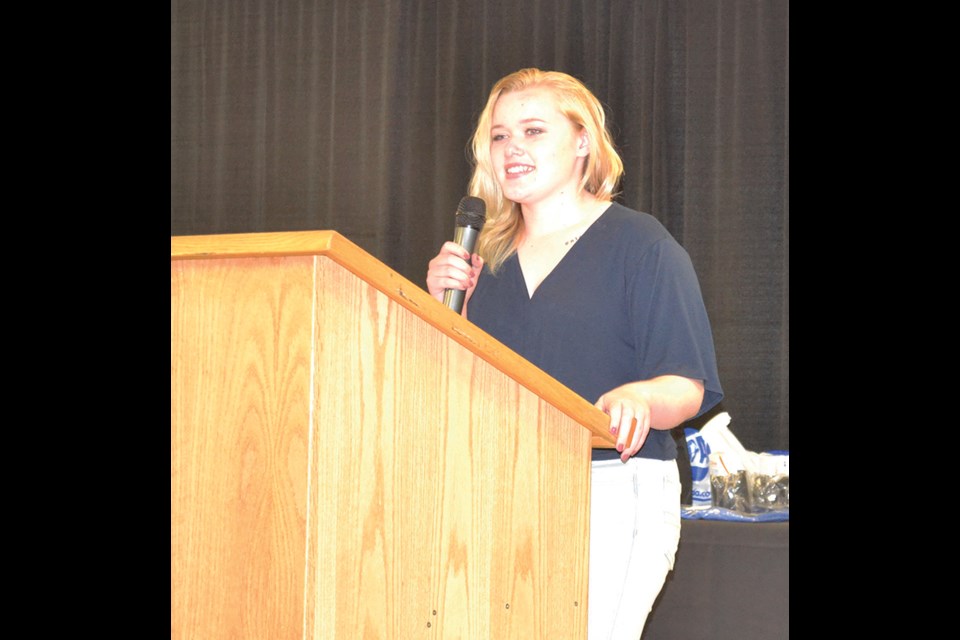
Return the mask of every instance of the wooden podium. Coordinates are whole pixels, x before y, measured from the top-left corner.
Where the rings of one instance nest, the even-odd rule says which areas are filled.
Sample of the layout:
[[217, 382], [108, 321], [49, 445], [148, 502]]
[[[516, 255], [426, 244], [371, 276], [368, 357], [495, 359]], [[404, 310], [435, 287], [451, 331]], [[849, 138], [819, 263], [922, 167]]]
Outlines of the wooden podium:
[[171, 639], [253, 639], [523, 639], [586, 638], [591, 446], [613, 446], [605, 414], [334, 231], [172, 237], [171, 259]]

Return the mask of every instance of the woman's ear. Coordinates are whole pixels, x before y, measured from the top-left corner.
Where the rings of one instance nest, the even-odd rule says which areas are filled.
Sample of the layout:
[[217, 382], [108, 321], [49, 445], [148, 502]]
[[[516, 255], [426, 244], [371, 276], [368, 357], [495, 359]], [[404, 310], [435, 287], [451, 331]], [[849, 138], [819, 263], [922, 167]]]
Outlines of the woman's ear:
[[578, 138], [577, 153], [577, 157], [584, 157], [590, 154], [590, 141], [588, 133], [586, 129], [582, 128]]

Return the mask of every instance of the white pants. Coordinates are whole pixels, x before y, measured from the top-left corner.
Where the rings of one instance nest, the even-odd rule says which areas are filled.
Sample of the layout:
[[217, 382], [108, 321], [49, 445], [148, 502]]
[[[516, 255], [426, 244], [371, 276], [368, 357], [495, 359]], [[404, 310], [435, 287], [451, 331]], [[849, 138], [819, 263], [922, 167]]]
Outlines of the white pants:
[[632, 458], [625, 464], [618, 459], [593, 462], [591, 480], [591, 506], [588, 609], [588, 640], [638, 640], [652, 606], [661, 590], [668, 573], [673, 567], [680, 534], [680, 484], [677, 462]]

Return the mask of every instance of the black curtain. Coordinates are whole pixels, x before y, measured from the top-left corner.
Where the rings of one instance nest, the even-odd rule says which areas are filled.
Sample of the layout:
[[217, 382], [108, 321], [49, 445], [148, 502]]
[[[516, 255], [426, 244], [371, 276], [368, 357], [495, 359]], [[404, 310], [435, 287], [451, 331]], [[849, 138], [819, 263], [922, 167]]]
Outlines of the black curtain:
[[699, 427], [720, 410], [731, 414], [730, 428], [749, 451], [789, 450], [788, 248], [789, 0], [532, 0], [520, 4], [498, 0], [171, 0], [171, 234], [180, 235], [323, 229], [336, 230], [421, 287], [429, 260], [453, 233], [453, 214], [469, 180], [466, 144], [493, 81], [527, 65], [564, 71], [582, 79], [603, 102], [627, 170], [619, 201], [658, 217], [689, 252], [698, 273], [713, 326], [725, 401], [693, 426]]

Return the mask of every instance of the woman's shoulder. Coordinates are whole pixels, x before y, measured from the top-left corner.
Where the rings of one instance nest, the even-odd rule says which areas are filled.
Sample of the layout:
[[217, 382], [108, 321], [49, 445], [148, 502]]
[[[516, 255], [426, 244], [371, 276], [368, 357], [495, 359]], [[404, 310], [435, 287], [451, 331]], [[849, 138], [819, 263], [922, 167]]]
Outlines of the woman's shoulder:
[[617, 202], [612, 202], [602, 217], [604, 229], [613, 236], [632, 242], [641, 241], [645, 244], [652, 244], [667, 238], [673, 239], [666, 227], [653, 215], [633, 209]]

